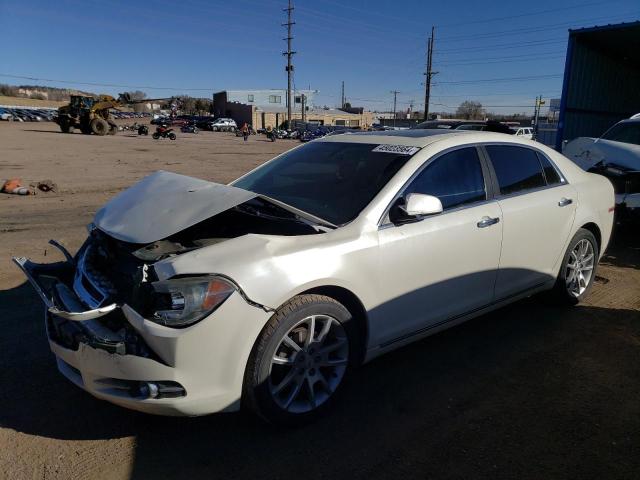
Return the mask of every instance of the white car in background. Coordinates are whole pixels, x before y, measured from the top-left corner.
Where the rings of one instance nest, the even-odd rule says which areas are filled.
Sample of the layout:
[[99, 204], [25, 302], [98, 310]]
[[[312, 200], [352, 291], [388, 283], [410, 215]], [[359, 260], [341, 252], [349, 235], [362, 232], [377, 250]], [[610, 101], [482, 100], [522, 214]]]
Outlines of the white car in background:
[[531, 127], [513, 127], [512, 130], [514, 131], [514, 135], [520, 137], [528, 139], [533, 139], [533, 128]]
[[219, 131], [226, 132], [234, 132], [238, 128], [236, 123], [234, 119], [228, 118], [219, 118], [209, 123], [209, 129], [215, 132]]
[[600, 138], [584, 137], [577, 138], [565, 144], [562, 153], [586, 171], [600, 174], [608, 178], [613, 184], [616, 196], [616, 208], [621, 219], [627, 219], [640, 220], [640, 114], [636, 114], [628, 119], [618, 122], [604, 133]]
[[116, 196], [97, 212], [86, 242], [74, 256], [62, 248], [66, 261], [40, 265], [23, 258], [14, 258], [45, 303], [46, 331], [61, 374], [99, 399], [144, 412], [169, 415], [199, 415], [247, 407], [273, 423], [305, 422], [329, 407], [354, 367], [395, 349], [535, 293], [550, 289], [560, 302], [573, 305], [584, 299], [593, 285], [596, 267], [609, 241], [613, 220], [613, 188], [604, 177], [587, 173], [559, 153], [539, 144], [506, 134], [438, 130], [411, 130], [328, 136], [293, 149], [264, 164], [227, 186], [167, 172], [154, 173]]

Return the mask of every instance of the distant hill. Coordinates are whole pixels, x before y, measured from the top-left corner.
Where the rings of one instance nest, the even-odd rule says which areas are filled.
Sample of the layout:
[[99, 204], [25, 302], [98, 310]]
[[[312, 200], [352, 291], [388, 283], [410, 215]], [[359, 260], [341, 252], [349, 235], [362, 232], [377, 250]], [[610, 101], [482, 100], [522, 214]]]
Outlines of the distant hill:
[[71, 95], [79, 95], [92, 96], [96, 95], [95, 93], [80, 91], [80, 90], [34, 85], [23, 85], [17, 86], [2, 84], [0, 84], [0, 95], [10, 97], [27, 98], [39, 100], [47, 100], [57, 102], [64, 101], [68, 101]]

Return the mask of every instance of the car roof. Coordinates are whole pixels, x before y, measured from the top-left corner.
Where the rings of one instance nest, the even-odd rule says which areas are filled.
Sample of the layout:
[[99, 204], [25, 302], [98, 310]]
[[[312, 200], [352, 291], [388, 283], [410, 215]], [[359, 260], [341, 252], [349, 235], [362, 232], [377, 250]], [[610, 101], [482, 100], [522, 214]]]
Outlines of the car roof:
[[410, 130], [402, 130], [348, 133], [326, 137], [315, 141], [325, 141], [351, 143], [390, 144], [424, 147], [437, 141], [457, 137], [464, 137], [465, 142], [496, 142], [527, 143], [509, 134], [481, 131], [459, 130], [427, 129], [414, 129]]

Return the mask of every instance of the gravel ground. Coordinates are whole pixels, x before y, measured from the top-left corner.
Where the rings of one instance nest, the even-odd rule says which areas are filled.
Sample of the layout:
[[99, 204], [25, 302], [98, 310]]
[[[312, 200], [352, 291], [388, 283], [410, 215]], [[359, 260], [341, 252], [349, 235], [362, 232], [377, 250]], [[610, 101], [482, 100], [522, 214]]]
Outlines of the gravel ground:
[[125, 135], [106, 137], [59, 134], [54, 124], [42, 123], [0, 124], [0, 178], [20, 177], [27, 182], [51, 178], [60, 188], [59, 192], [27, 197], [0, 195], [0, 479], [291, 478], [445, 478], [530, 479], [553, 478], [640, 478], [640, 241], [636, 232], [619, 229], [598, 272], [597, 282], [586, 304], [561, 310], [533, 297], [434, 336], [376, 360], [357, 371], [337, 408], [319, 423], [293, 430], [277, 430], [243, 414], [214, 415], [198, 418], [164, 418], [135, 413], [102, 402], [81, 391], [58, 374], [45, 339], [41, 303], [8, 258], [12, 255], [26, 255], [38, 260], [57, 260], [60, 255], [45, 242], [55, 237], [74, 251], [85, 236], [84, 226], [107, 199], [153, 170], [166, 169], [224, 183], [297, 143], [282, 140], [273, 144], [258, 136], [243, 144], [242, 139], [223, 133], [180, 134], [176, 142]]

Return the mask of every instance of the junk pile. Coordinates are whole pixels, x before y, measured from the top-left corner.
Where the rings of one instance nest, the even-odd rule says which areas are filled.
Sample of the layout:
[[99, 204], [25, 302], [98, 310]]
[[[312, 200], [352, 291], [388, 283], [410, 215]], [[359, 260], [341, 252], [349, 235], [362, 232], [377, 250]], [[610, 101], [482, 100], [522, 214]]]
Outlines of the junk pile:
[[57, 192], [57, 186], [52, 180], [44, 180], [35, 182], [31, 182], [28, 186], [23, 186], [22, 179], [14, 178], [5, 181], [0, 189], [0, 192], [9, 194], [24, 195], [35, 195], [38, 190], [44, 192]]

